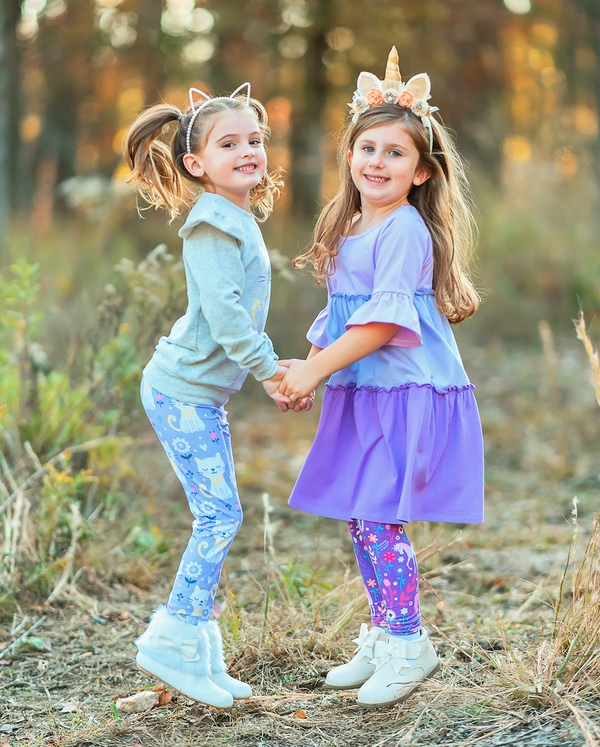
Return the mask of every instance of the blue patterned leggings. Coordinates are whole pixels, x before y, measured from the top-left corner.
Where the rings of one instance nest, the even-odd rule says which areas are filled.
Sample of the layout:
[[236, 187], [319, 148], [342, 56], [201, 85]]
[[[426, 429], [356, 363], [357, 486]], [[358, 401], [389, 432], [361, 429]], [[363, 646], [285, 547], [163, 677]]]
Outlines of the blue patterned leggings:
[[236, 484], [229, 429], [223, 408], [182, 403], [160, 393], [143, 380], [141, 386], [142, 404], [175, 472], [183, 487], [193, 516], [192, 533], [180, 563], [167, 605], [168, 612], [193, 625], [209, 620], [224, 561], [232, 541], [242, 522], [242, 512]]
[[418, 585], [418, 572], [416, 556], [402, 525], [382, 524], [363, 520], [351, 519], [348, 523], [359, 568], [368, 598], [372, 622], [374, 626], [386, 628], [391, 635], [406, 635], [418, 632], [421, 626]]

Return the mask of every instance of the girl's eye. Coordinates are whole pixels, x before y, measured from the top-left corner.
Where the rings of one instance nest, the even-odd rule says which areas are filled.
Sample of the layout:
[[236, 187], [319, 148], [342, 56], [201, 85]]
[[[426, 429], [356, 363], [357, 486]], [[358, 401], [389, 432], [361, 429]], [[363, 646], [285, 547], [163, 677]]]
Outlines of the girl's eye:
[[368, 153], [374, 152], [374, 150], [373, 146], [372, 146], [367, 145], [363, 147], [363, 150]]
[[234, 147], [235, 145], [236, 144], [231, 141], [224, 143], [222, 147], [227, 148]]
[[250, 144], [254, 146], [254, 145], [258, 145], [257, 146], [262, 144], [260, 139], [252, 139], [254, 140], [250, 141]]
[[390, 155], [394, 157], [400, 156], [401, 155], [399, 151], [395, 150], [391, 150], [393, 151], [390, 151]]

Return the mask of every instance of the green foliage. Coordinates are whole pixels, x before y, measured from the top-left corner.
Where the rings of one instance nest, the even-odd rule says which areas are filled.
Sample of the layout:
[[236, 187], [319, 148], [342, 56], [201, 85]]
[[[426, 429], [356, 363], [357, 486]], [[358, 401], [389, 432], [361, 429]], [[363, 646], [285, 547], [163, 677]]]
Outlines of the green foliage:
[[[128, 441], [119, 435], [137, 409], [140, 372], [166, 313], [171, 315], [182, 299], [182, 277], [162, 244], [137, 265], [125, 260], [117, 268], [116, 284], [107, 286], [93, 323], [64, 351], [52, 350], [52, 341], [43, 340], [40, 333], [39, 266], [22, 260], [10, 267], [11, 278], [0, 280], [0, 504], [7, 499], [2, 536], [3, 549], [0, 564], [0, 598], [10, 606], [21, 588], [36, 596], [49, 593], [59, 594], [76, 574], [77, 561], [94, 535], [94, 521], [117, 522], [127, 509], [133, 476], [128, 463], [123, 459], [122, 446]], [[138, 516], [132, 527], [126, 527], [123, 545], [132, 557], [158, 564], [170, 546], [160, 529]], [[119, 490], [122, 482], [127, 481], [128, 491]]]

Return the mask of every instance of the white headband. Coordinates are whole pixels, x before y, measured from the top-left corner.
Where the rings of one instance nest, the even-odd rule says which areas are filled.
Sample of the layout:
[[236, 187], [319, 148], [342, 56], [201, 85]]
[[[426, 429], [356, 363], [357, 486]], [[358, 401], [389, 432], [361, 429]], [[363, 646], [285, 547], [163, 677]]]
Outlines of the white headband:
[[[236, 88], [230, 95], [212, 98], [204, 92], [195, 88], [189, 88], [189, 94], [190, 106], [193, 113], [187, 128], [186, 139], [186, 147], [188, 155], [192, 153], [190, 144], [192, 128], [196, 118], [200, 111], [212, 101], [234, 99], [237, 94], [245, 87], [247, 87], [246, 104], [249, 104], [251, 95], [251, 85], [248, 81]], [[204, 97], [206, 100], [198, 106], [195, 105], [193, 98], [194, 92]]]

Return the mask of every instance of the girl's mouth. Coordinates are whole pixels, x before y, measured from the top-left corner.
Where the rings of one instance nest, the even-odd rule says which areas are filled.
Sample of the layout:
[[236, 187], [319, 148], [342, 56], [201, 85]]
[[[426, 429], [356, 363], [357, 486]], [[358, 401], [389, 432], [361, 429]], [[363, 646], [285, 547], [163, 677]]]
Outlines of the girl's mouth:
[[235, 170], [240, 172], [243, 173], [253, 173], [257, 170], [257, 165], [255, 164], [246, 164], [244, 165], [236, 168]]
[[388, 179], [390, 178], [364, 174], [365, 178], [370, 182], [376, 184], [382, 184], [390, 180]]

